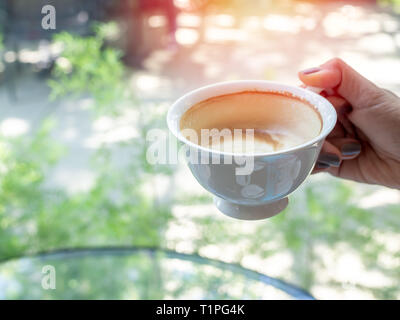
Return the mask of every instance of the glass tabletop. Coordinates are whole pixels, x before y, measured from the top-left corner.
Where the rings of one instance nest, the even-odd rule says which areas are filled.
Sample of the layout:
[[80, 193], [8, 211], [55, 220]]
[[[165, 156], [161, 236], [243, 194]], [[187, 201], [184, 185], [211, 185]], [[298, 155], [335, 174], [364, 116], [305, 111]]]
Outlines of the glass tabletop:
[[0, 263], [0, 299], [314, 299], [309, 293], [297, 287], [282, 281], [237, 265], [209, 259], [193, 254], [185, 254], [172, 251], [149, 248], [126, 247], [120, 248], [86, 248], [59, 250], [13, 259]]

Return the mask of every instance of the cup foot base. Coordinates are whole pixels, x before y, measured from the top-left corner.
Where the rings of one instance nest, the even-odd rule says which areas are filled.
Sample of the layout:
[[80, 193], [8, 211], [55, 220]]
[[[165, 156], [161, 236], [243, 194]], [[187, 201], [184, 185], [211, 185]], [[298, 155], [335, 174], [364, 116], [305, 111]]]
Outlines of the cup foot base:
[[288, 203], [288, 197], [279, 200], [258, 206], [240, 205], [225, 200], [218, 197], [214, 197], [214, 202], [218, 209], [224, 214], [233, 218], [244, 220], [260, 220], [272, 217], [281, 212], [287, 207]]

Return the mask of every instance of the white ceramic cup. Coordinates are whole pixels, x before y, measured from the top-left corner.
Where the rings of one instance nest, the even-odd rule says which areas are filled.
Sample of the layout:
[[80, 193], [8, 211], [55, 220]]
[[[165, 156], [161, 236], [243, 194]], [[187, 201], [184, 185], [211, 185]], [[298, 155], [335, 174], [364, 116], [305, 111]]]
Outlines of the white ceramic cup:
[[[314, 92], [298, 87], [290, 86], [263, 80], [242, 80], [219, 83], [203, 87], [185, 94], [170, 107], [167, 117], [168, 128], [186, 146], [188, 151], [199, 154], [200, 158], [221, 159], [219, 163], [215, 161], [187, 161], [191, 171], [199, 183], [206, 189], [214, 195], [214, 202], [221, 212], [232, 217], [245, 220], [253, 220], [264, 219], [275, 215], [285, 209], [288, 203], [287, 196], [299, 187], [311, 172], [316, 162], [324, 140], [334, 127], [337, 119], [336, 111], [329, 101]], [[293, 96], [308, 101], [320, 114], [322, 121], [322, 128], [320, 134], [311, 140], [291, 148], [271, 153], [248, 155], [231, 154], [216, 150], [208, 149], [193, 143], [184, 137], [180, 131], [180, 120], [185, 111], [200, 101], [216, 96], [250, 90], [266, 92], [289, 93]], [[233, 160], [231, 164], [224, 163], [223, 158], [228, 155], [244, 161], [253, 161], [253, 170], [247, 175], [238, 175], [237, 170], [244, 167], [243, 162]]]

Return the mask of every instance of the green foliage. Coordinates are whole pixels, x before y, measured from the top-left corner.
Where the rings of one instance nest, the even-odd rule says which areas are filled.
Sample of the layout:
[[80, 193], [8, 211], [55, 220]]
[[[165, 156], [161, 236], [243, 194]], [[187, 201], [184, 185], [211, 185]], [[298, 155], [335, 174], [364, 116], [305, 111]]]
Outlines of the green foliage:
[[[153, 194], [143, 192], [143, 186], [155, 174], [171, 174], [169, 168], [149, 166], [145, 158], [146, 152], [145, 136], [148, 129], [159, 120], [160, 116], [147, 114], [145, 118], [141, 115], [141, 111], [137, 109], [139, 117], [138, 123], [140, 136], [128, 142], [103, 146], [93, 154], [90, 165], [96, 175], [93, 185], [88, 191], [70, 195], [64, 190], [47, 186], [47, 179], [53, 167], [66, 150], [50, 138], [51, 130], [54, 123], [49, 120], [44, 121], [41, 129], [34, 133], [33, 137], [23, 136], [17, 139], [1, 139], [0, 162], [5, 164], [4, 173], [1, 178], [0, 213], [0, 242], [5, 245], [0, 247], [0, 258], [5, 258], [29, 252], [64, 247], [111, 244], [125, 245], [160, 246], [163, 241], [163, 233], [170, 218], [170, 210], [167, 204], [158, 202]], [[63, 51], [50, 81], [51, 98], [86, 95], [93, 99], [92, 109], [95, 114], [106, 114], [117, 117], [122, 108], [127, 106], [126, 101], [135, 107], [133, 95], [128, 92], [124, 76], [124, 68], [117, 50], [105, 47], [104, 40], [115, 31], [115, 24], [95, 24], [95, 35], [91, 37], [82, 37], [63, 32], [55, 36], [54, 42], [62, 45]], [[114, 155], [116, 150], [125, 155], [129, 162], [121, 166]]]
[[48, 118], [43, 123], [41, 127], [33, 137], [5, 138], [0, 136], [0, 161], [1, 165], [0, 194], [0, 241], [2, 245], [0, 247], [0, 257], [5, 257], [20, 253], [27, 249], [32, 245], [30, 235], [37, 232], [41, 225], [40, 215], [46, 208], [48, 202], [58, 198], [57, 193], [52, 191], [44, 192], [42, 187], [49, 168], [54, 165], [63, 153], [63, 149], [49, 138], [49, 133], [55, 122]]
[[96, 25], [95, 30], [95, 35], [90, 37], [83, 37], [64, 32], [54, 35], [54, 43], [62, 47], [62, 55], [57, 59], [53, 74], [53, 79], [49, 80], [48, 83], [52, 90], [50, 98], [55, 99], [70, 94], [76, 97], [83, 94], [89, 94], [94, 100], [92, 107], [98, 113], [117, 114], [119, 109], [130, 96], [123, 79], [124, 71], [124, 67], [120, 59], [122, 53], [113, 48], [104, 47], [104, 42], [109, 30], [115, 28], [115, 24], [109, 24], [105, 25]]
[[382, 6], [386, 7], [390, 7], [398, 13], [400, 12], [400, 0], [378, 0], [378, 3]]
[[146, 177], [144, 171], [134, 167], [117, 169], [107, 157], [102, 155], [105, 159], [96, 159], [103, 165], [98, 168], [98, 176], [92, 188], [86, 192], [70, 195], [65, 192], [46, 185], [46, 179], [52, 167], [66, 150], [48, 136], [55, 122], [47, 119], [33, 137], [26, 136], [14, 139], [4, 138], [0, 139], [0, 161], [1, 165], [0, 194], [0, 255], [1, 259], [35, 251], [48, 250], [53, 248], [108, 244], [125, 245], [159, 246], [163, 241], [162, 235], [170, 215], [168, 207], [155, 203], [153, 199], [143, 193], [141, 188]]

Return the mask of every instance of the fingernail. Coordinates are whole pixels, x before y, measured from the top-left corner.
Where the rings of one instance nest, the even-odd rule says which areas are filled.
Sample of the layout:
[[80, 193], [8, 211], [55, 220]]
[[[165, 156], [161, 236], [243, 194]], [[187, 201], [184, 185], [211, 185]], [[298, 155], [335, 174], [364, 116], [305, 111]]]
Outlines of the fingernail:
[[351, 142], [353, 143], [347, 143], [343, 145], [342, 144], [341, 151], [342, 155], [347, 156], [353, 156], [359, 154], [361, 151], [361, 144], [356, 142]]
[[307, 74], [305, 75], [315, 73], [321, 70], [319, 67], [315, 67], [307, 69], [306, 69], [300, 72], [303, 74]]
[[340, 164], [340, 158], [335, 154], [327, 153], [325, 153], [320, 155], [317, 161], [332, 166], [338, 167]]
[[325, 163], [319, 162], [316, 163], [316, 168], [319, 169], [326, 169], [330, 167], [330, 165]]

